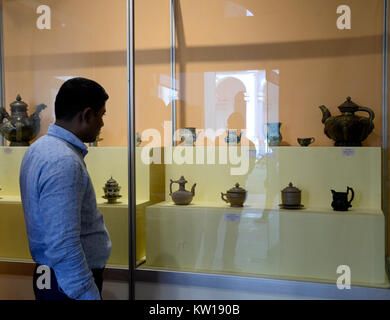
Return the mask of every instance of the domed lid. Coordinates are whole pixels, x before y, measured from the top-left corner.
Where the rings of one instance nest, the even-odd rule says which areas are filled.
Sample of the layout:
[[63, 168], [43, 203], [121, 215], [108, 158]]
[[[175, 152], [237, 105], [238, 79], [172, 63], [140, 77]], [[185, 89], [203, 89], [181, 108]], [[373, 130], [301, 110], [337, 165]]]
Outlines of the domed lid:
[[229, 193], [246, 193], [246, 190], [244, 188], [240, 187], [239, 183], [237, 183], [236, 182], [235, 187], [232, 188], [227, 191]]
[[12, 102], [10, 105], [12, 109], [26, 109], [28, 105], [24, 102], [22, 100], [20, 95], [18, 94], [16, 98], [16, 101]]
[[105, 185], [107, 186], [105, 187], [115, 187], [119, 186], [116, 180], [112, 178], [112, 175], [111, 178], [108, 180], [107, 181]]
[[285, 188], [281, 191], [284, 193], [299, 193], [302, 191], [298, 189], [299, 188], [294, 187], [292, 183], [290, 182], [288, 187]]
[[352, 101], [351, 97], [348, 96], [343, 104], [338, 107], [341, 112], [352, 112], [356, 111], [359, 107], [359, 105], [358, 105]]

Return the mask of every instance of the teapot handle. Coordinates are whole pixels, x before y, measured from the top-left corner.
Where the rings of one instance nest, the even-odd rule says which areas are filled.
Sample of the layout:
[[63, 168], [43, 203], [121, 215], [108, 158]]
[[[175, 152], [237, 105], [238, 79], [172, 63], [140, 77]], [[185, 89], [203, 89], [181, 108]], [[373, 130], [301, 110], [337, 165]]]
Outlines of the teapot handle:
[[221, 199], [226, 202], [228, 203], [230, 202], [226, 199], [225, 198], [226, 196], [227, 195], [221, 192]]
[[173, 194], [172, 193], [172, 185], [173, 183], [177, 183], [177, 182], [172, 180], [171, 178], [170, 181], [170, 194], [169, 195]]
[[352, 188], [348, 187], [347, 188], [347, 192], [348, 194], [349, 190], [352, 192], [352, 196], [350, 200], [348, 202], [350, 205], [351, 203], [354, 198], [354, 190]]
[[361, 111], [366, 112], [369, 114], [369, 120], [372, 120], [370, 121], [374, 120], [375, 116], [375, 114], [371, 109], [364, 107], [359, 107], [357, 111]]

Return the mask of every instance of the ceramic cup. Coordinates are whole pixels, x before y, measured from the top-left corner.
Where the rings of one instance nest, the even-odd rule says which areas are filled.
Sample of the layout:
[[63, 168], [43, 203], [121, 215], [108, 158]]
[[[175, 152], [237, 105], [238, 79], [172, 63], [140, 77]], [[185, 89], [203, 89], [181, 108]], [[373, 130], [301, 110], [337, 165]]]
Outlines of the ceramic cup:
[[313, 137], [309, 138], [297, 138], [298, 143], [302, 146], [305, 147], [309, 146], [311, 144], [315, 141], [315, 138]]

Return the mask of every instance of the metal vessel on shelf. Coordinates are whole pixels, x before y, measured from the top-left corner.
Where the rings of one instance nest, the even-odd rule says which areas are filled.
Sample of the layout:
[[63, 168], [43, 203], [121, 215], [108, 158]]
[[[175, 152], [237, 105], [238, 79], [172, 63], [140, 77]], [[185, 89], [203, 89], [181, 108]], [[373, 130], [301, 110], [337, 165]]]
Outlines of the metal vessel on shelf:
[[28, 117], [27, 112], [28, 105], [22, 101], [21, 96], [18, 94], [15, 101], [10, 104], [11, 110], [11, 117], [8, 113], [5, 108], [0, 108], [0, 132], [7, 140], [11, 142], [9, 146], [29, 146], [29, 142], [36, 137], [40, 129], [40, 120], [39, 115], [42, 110], [46, 108], [46, 105], [42, 104], [38, 105], [35, 112]]
[[230, 129], [228, 132], [227, 136], [225, 137], [225, 141], [228, 145], [233, 146], [239, 144], [241, 140], [242, 134], [242, 132], [241, 131], [239, 135], [237, 131], [238, 130], [234, 130]]
[[197, 134], [196, 132], [196, 128], [194, 127], [187, 127], [179, 130], [179, 135], [182, 147], [183, 146], [194, 146], [195, 143], [199, 135], [199, 131]]
[[106, 199], [108, 204], [113, 204], [117, 203], [117, 200], [122, 197], [119, 193], [119, 192], [121, 188], [117, 182], [116, 180], [111, 177], [106, 183], [104, 187], [103, 186], [104, 194], [103, 198]]
[[[351, 187], [347, 187], [347, 192], [336, 192], [335, 190], [331, 190], [333, 198], [331, 205], [334, 211], [348, 211], [348, 208], [352, 207], [351, 203], [354, 198], [354, 191]], [[351, 190], [351, 197], [348, 201], [348, 197]]]
[[[170, 179], [170, 194], [169, 194], [176, 205], [186, 205], [190, 204], [195, 194], [195, 191], [196, 183], [192, 186], [191, 191], [189, 191], [185, 190], [185, 185], [188, 181], [183, 176], [178, 180], [174, 181], [175, 180]], [[178, 190], [174, 192], [172, 190], [172, 184], [173, 184], [175, 183], [179, 184], [179, 190]]]
[[266, 123], [263, 125], [267, 127], [267, 130], [263, 132], [266, 138], [268, 146], [279, 146], [282, 141], [282, 136], [280, 130], [282, 123], [280, 122], [275, 122], [271, 123]]
[[247, 196], [247, 192], [244, 188], [240, 187], [239, 183], [236, 183], [234, 187], [230, 189], [225, 193], [221, 192], [221, 196], [222, 200], [230, 204], [231, 207], [243, 207], [244, 203], [246, 200]]
[[[326, 136], [335, 141], [334, 146], [362, 146], [362, 141], [364, 141], [374, 129], [374, 125], [373, 121], [375, 117], [374, 111], [369, 108], [360, 106], [352, 101], [351, 97], [347, 97], [346, 101], [338, 107], [342, 115], [332, 116], [328, 109], [323, 105], [319, 107], [321, 110], [323, 115], [322, 122], [325, 125], [324, 132]], [[359, 111], [367, 112], [370, 117], [358, 116], [354, 113]]]
[[281, 191], [282, 202], [279, 206], [284, 209], [300, 209], [304, 207], [301, 203], [301, 190], [296, 187], [295, 188], [291, 182], [290, 182], [288, 186]]
[[306, 147], [313, 143], [315, 140], [315, 138], [314, 137], [306, 138], [299, 138], [298, 136], [297, 141], [302, 147]]

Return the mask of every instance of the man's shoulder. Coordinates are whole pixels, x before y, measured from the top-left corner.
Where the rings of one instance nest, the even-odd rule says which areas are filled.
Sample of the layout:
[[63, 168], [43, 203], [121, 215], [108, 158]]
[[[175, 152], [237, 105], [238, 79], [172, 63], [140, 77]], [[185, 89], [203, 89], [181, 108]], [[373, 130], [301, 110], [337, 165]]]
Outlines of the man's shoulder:
[[27, 150], [25, 156], [29, 158], [34, 158], [38, 160], [42, 160], [47, 163], [54, 163], [60, 161], [69, 161], [76, 160], [75, 154], [71, 147], [64, 140], [48, 135], [44, 135], [35, 141]]

